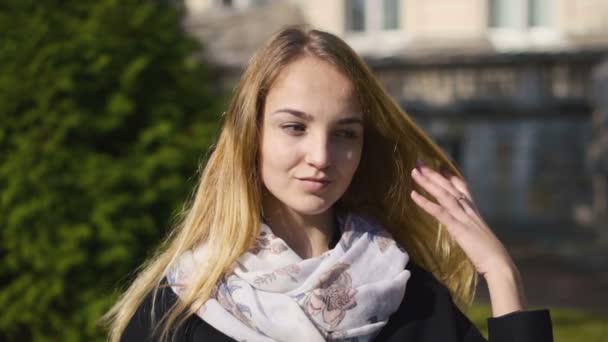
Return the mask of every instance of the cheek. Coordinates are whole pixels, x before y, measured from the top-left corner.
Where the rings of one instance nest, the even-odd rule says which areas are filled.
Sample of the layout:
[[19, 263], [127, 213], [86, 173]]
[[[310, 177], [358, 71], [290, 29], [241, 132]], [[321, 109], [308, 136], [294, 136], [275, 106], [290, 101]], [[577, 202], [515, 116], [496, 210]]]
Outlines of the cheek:
[[275, 133], [269, 132], [264, 138], [261, 143], [261, 156], [260, 165], [263, 178], [266, 175], [276, 175], [277, 173], [288, 172], [297, 162], [297, 148], [283, 139]]
[[354, 164], [358, 164], [360, 160], [361, 152], [360, 150], [351, 150], [346, 153], [345, 157], [348, 163]]
[[361, 146], [355, 146], [341, 151], [340, 156], [340, 164], [341, 172], [344, 176], [351, 177], [356, 171], [360, 162], [361, 158], [362, 150]]

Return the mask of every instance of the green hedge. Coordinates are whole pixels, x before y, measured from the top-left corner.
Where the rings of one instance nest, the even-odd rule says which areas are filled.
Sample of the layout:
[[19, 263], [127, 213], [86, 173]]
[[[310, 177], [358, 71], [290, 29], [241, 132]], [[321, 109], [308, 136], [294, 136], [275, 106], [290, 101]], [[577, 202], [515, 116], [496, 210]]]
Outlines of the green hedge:
[[209, 70], [191, 57], [202, 48], [183, 34], [180, 25], [182, 14], [175, 1], [98, 0], [94, 1], [5, 0], [0, 7], [0, 281], [0, 340], [65, 341], [104, 340], [104, 333], [96, 322], [116, 298], [116, 286], [125, 284], [134, 270], [158, 243], [193, 187], [197, 168], [217, 131], [221, 100], [215, 94]]

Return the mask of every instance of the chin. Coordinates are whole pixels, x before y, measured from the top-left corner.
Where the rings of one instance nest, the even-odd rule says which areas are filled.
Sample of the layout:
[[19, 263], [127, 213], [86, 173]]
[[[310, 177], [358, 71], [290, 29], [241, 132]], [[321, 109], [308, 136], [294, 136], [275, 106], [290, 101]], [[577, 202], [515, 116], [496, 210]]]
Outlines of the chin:
[[293, 203], [286, 203], [291, 209], [302, 215], [316, 215], [321, 214], [325, 212], [331, 208], [335, 201], [331, 201], [318, 197], [313, 198], [304, 198], [293, 201]]

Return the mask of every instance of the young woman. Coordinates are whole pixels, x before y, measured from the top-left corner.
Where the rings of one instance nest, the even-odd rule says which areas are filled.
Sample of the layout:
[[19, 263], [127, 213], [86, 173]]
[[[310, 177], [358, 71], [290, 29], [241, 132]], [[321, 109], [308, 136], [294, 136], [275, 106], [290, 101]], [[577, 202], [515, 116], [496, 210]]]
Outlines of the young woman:
[[511, 258], [481, 217], [459, 172], [446, 156], [389, 97], [363, 61], [341, 40], [330, 33], [289, 27], [276, 34], [251, 60], [227, 110], [219, 140], [201, 175], [196, 193], [184, 218], [105, 318], [111, 322], [111, 341], [175, 340], [182, 341], [316, 341], [334, 340], [365, 341], [481, 341], [485, 340], [460, 310], [472, 301], [478, 273], [487, 281], [494, 316], [488, 320], [490, 341], [552, 341], [551, 321], [548, 310], [526, 311], [520, 276]]

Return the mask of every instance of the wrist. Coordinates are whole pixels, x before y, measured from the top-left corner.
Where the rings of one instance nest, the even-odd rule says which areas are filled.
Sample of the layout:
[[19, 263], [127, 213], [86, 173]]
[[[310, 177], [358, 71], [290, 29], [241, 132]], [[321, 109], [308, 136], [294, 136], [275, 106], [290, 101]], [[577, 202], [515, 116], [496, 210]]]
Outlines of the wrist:
[[519, 272], [515, 264], [510, 260], [508, 260], [494, 265], [488, 268], [489, 270], [482, 275], [486, 282], [491, 282], [516, 281], [521, 278]]
[[515, 265], [513, 264], [495, 268], [483, 275], [488, 287], [492, 306], [493, 317], [498, 317], [512, 312], [525, 310], [527, 305], [524, 293], [523, 283], [519, 272]]

